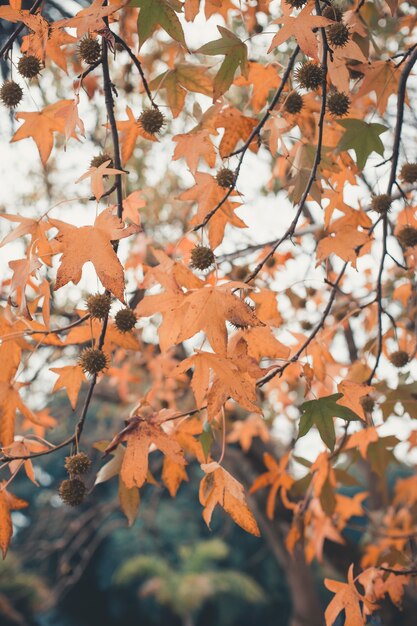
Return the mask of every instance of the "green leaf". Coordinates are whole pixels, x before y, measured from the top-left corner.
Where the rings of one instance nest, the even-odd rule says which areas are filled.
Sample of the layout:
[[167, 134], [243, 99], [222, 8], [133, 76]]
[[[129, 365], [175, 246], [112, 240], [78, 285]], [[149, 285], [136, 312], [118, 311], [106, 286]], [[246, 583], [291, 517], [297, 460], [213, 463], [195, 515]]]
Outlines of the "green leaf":
[[186, 47], [184, 35], [182, 27], [176, 12], [181, 12], [182, 8], [182, 3], [177, 0], [131, 0], [129, 6], [140, 8], [137, 24], [138, 24], [138, 31], [140, 47], [150, 36], [158, 25], [169, 34], [174, 39]]
[[212, 56], [224, 54], [225, 58], [217, 74], [214, 79], [213, 88], [213, 101], [220, 97], [224, 93], [225, 93], [232, 83], [236, 72], [239, 66], [243, 75], [247, 78], [248, 70], [248, 59], [247, 46], [237, 37], [231, 31], [221, 26], [217, 26], [222, 38], [209, 42], [195, 51], [199, 53]]
[[343, 397], [343, 394], [338, 393], [332, 395], [305, 402], [301, 407], [302, 414], [300, 421], [298, 439], [306, 435], [314, 424], [317, 427], [322, 441], [328, 446], [330, 450], [334, 450], [335, 440], [335, 431], [333, 418], [338, 417], [348, 421], [357, 420], [361, 418], [353, 411], [347, 407], [337, 404], [338, 400]]
[[338, 152], [354, 149], [356, 156], [357, 165], [360, 170], [363, 169], [369, 156], [372, 152], [376, 152], [383, 157], [384, 151], [384, 145], [379, 136], [388, 130], [386, 126], [376, 123], [368, 123], [358, 119], [347, 119], [345, 120], [338, 120], [338, 123], [344, 127], [346, 131], [339, 141], [337, 148]]

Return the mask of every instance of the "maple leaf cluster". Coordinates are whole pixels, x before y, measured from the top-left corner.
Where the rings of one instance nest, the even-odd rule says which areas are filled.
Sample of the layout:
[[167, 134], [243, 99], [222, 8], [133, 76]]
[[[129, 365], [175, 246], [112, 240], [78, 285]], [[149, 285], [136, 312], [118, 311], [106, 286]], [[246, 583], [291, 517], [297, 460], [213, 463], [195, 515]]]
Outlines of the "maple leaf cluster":
[[[35, 468], [45, 455], [73, 448], [66, 466], [69, 476], [58, 489], [64, 504], [84, 505], [89, 478], [72, 459], [81, 459], [90, 471], [90, 460], [83, 449], [92, 396], [102, 390], [116, 398], [117, 414], [105, 441], [98, 437], [91, 447], [103, 455], [90, 488], [117, 477], [120, 506], [131, 526], [139, 512], [141, 490], [163, 486], [173, 498], [188, 477], [187, 465], [200, 466], [199, 500], [207, 527], [217, 507], [248, 533], [282, 543], [275, 553], [319, 562], [324, 572], [333, 543], [350, 552], [349, 533], [359, 519], [362, 539], [343, 583], [326, 576], [325, 585], [334, 595], [325, 612], [326, 626], [333, 626], [340, 614], [346, 626], [361, 626], [388, 601], [397, 608], [417, 572], [413, 546], [417, 521], [415, 464], [410, 453], [416, 446], [416, 331], [417, 165], [410, 138], [414, 132], [412, 71], [417, 61], [417, 15], [410, 2], [352, 3], [297, 1], [238, 3], [231, 0], [95, 0], [72, 16], [49, 23], [39, 2], [26, 11], [17, 0], [0, 7], [0, 19], [15, 25], [0, 54], [13, 72], [0, 88], [2, 114], [15, 116], [11, 144], [31, 138], [40, 155], [39, 171], [51, 187], [48, 208], [14, 209], [8, 203], [0, 217], [5, 233], [0, 244], [11, 256], [3, 278], [0, 323], [0, 444], [3, 476], [0, 491], [0, 546], [5, 557], [12, 535], [12, 512], [27, 506], [9, 487], [22, 472], [37, 487]], [[68, 400], [66, 418], [71, 436], [54, 444], [54, 397], [64, 389]], [[207, 42], [195, 18], [217, 24], [218, 37]], [[388, 488], [391, 469], [405, 460], [405, 475]], [[41, 381], [44, 407], [31, 401], [31, 387]], [[53, 186], [49, 173], [54, 170], [70, 183]], [[68, 154], [75, 154], [76, 166], [63, 167]], [[191, 45], [184, 33], [194, 30], [198, 44]], [[14, 70], [14, 52], [21, 58]]]

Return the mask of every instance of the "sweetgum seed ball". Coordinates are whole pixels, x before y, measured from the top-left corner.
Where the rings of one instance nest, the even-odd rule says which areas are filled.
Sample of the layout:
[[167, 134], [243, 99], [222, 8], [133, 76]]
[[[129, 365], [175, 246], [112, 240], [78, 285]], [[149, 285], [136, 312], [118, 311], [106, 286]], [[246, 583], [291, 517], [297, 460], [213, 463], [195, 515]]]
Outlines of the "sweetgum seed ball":
[[297, 68], [295, 75], [296, 79], [302, 88], [314, 90], [318, 88], [321, 84], [323, 79], [324, 74], [322, 68], [318, 65], [311, 61], [307, 61]]
[[104, 319], [108, 314], [110, 310], [111, 302], [111, 297], [106, 294], [96, 294], [94, 295], [90, 295], [87, 299], [87, 307], [90, 314], [92, 318], [100, 320]]
[[19, 84], [11, 80], [9, 80], [4, 82], [0, 89], [0, 99], [6, 107], [12, 108], [16, 107], [20, 102], [23, 96], [23, 91]]
[[300, 9], [306, 4], [307, 0], [285, 0], [285, 3], [296, 9]]
[[116, 314], [115, 319], [115, 324], [117, 328], [121, 333], [125, 333], [131, 331], [135, 327], [137, 320], [136, 314], [133, 309], [129, 308], [119, 310]]
[[65, 458], [65, 468], [71, 476], [78, 475], [82, 475], [87, 473], [91, 465], [91, 461], [87, 455], [83, 452], [81, 452]]
[[215, 256], [213, 252], [210, 248], [205, 246], [199, 245], [194, 248], [191, 252], [191, 259], [190, 266], [198, 270], [203, 271], [208, 269], [214, 265], [215, 261]]
[[413, 183], [417, 181], [417, 163], [407, 163], [402, 166], [400, 173], [400, 176], [404, 183]]
[[99, 349], [91, 348], [85, 348], [82, 352], [79, 358], [79, 363], [83, 370], [83, 371], [92, 375], [97, 374], [103, 370], [107, 367], [107, 358], [103, 351]]
[[38, 58], [32, 55], [23, 56], [19, 59], [17, 68], [20, 75], [28, 79], [36, 77], [40, 72], [42, 68], [42, 64]]
[[154, 108], [155, 109], [147, 109], [142, 112], [139, 118], [139, 122], [145, 132], [149, 134], [153, 135], [159, 132], [162, 128], [165, 122], [164, 116], [158, 109]]
[[338, 22], [327, 27], [326, 32], [329, 45], [335, 48], [342, 47], [346, 45], [349, 40], [350, 36], [350, 32], [347, 26], [342, 22]]
[[402, 350], [399, 350], [392, 353], [389, 358], [390, 362], [397, 368], [401, 368], [405, 366], [409, 361], [409, 357], [408, 353]]
[[348, 114], [350, 105], [350, 101], [349, 97], [345, 93], [334, 90], [329, 95], [327, 101], [327, 107], [331, 115], [335, 117], [342, 117]]
[[381, 194], [373, 197], [371, 203], [371, 209], [382, 215], [387, 213], [390, 209], [392, 200], [391, 196], [385, 194]]
[[80, 505], [83, 501], [85, 497], [87, 489], [83, 481], [78, 478], [70, 478], [62, 481], [59, 488], [58, 492], [60, 497], [64, 503], [70, 506], [76, 506]]
[[90, 65], [94, 64], [100, 59], [101, 53], [101, 47], [99, 42], [93, 37], [88, 36], [83, 38], [80, 42], [78, 47], [78, 51], [79, 55], [83, 61]]
[[301, 95], [297, 91], [293, 91], [289, 93], [284, 103], [284, 107], [285, 111], [291, 114], [297, 114], [302, 110], [303, 106], [303, 99]]
[[95, 167], [97, 168], [104, 163], [108, 161], [110, 161], [108, 167], [113, 167], [113, 164], [111, 156], [106, 153], [102, 153], [92, 158], [90, 162], [90, 167]]
[[216, 175], [216, 180], [219, 185], [224, 188], [229, 188], [233, 185], [234, 181], [234, 173], [231, 169], [224, 167], [219, 170]]
[[398, 239], [404, 247], [412, 247], [417, 246], [417, 229], [411, 226], [406, 225], [400, 230], [398, 234]]

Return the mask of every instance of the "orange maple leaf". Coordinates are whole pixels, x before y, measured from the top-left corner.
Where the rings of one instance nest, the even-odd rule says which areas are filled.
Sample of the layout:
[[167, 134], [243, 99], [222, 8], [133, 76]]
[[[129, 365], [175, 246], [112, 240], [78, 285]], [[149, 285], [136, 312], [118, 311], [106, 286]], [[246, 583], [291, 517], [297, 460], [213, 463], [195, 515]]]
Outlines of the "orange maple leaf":
[[102, 0], [94, 0], [91, 5], [77, 12], [75, 16], [71, 18], [65, 19], [55, 22], [55, 26], [63, 28], [68, 27], [76, 28], [78, 38], [90, 32], [97, 32], [107, 27], [104, 17], [105, 18], [110, 16], [120, 9], [126, 2], [121, 1], [117, 3], [113, 2], [110, 6], [103, 6]]
[[[194, 176], [196, 183], [193, 187], [183, 192], [179, 197], [180, 200], [198, 202], [198, 209], [196, 215], [191, 219], [191, 224], [196, 224], [201, 222], [211, 210], [224, 200], [225, 190], [218, 185], [214, 177], [207, 173], [197, 171]], [[245, 222], [235, 215], [234, 210], [240, 205], [229, 198], [212, 217], [208, 225], [209, 229], [209, 242], [212, 249], [215, 249], [222, 242], [226, 225], [230, 224], [238, 228], [246, 228]], [[230, 197], [234, 197], [236, 195], [234, 191]]]
[[203, 329], [212, 348], [219, 354], [225, 355], [227, 347], [227, 337], [226, 320], [236, 325], [247, 327], [264, 325], [245, 302], [231, 293], [232, 289], [244, 285], [237, 282], [229, 282], [219, 286], [208, 285], [198, 289], [191, 290], [185, 295], [181, 290], [146, 296], [138, 306], [136, 310], [137, 314], [146, 317], [160, 312], [164, 317], [158, 331], [161, 347], [163, 351], [193, 336]]
[[204, 129], [174, 136], [173, 139], [177, 144], [174, 151], [173, 160], [177, 160], [183, 156], [191, 172], [195, 175], [200, 159], [203, 158], [210, 168], [214, 167], [216, 160], [216, 153], [213, 145], [211, 141], [209, 131]]
[[275, 20], [275, 23], [284, 24], [274, 37], [268, 50], [270, 52], [293, 36], [296, 38], [298, 44], [305, 55], [316, 59], [317, 55], [318, 43], [316, 35], [312, 30], [332, 24], [332, 20], [326, 18], [321, 16], [312, 15], [311, 13], [315, 6], [314, 2], [309, 1], [298, 15], [294, 16], [289, 15], [292, 9], [290, 5], [282, 2], [281, 7], [284, 13], [282, 17]]
[[234, 443], [238, 442], [244, 452], [248, 452], [252, 444], [252, 442], [255, 437], [259, 437], [264, 442], [270, 441], [270, 434], [266, 424], [262, 417], [258, 414], [251, 414], [246, 419], [233, 422], [231, 431], [227, 436], [227, 442]]
[[4, 559], [7, 553], [13, 532], [13, 528], [10, 511], [13, 510], [19, 510], [28, 506], [27, 502], [13, 495], [6, 490], [6, 483], [4, 480], [0, 485], [0, 545]]
[[117, 241], [140, 231], [140, 227], [134, 224], [124, 227], [124, 223], [118, 217], [113, 214], [111, 209], [107, 209], [98, 215], [93, 226], [76, 227], [59, 220], [49, 219], [49, 223], [60, 231], [56, 238], [60, 245], [60, 251], [62, 255], [61, 263], [56, 278], [55, 291], [71, 281], [77, 284], [81, 278], [83, 265], [90, 260], [93, 264], [98, 276], [105, 288], [112, 292], [118, 299], [124, 302], [124, 275], [123, 268], [115, 252], [111, 242]]
[[45, 165], [50, 155], [53, 145], [53, 136], [54, 132], [65, 134], [65, 119], [62, 117], [56, 117], [55, 113], [65, 105], [70, 105], [72, 100], [62, 100], [47, 106], [43, 110], [36, 112], [18, 112], [15, 117], [19, 120], [23, 118], [24, 122], [12, 137], [11, 142], [19, 141], [23, 139], [31, 137], [35, 142], [38, 148], [43, 165]]
[[227, 512], [238, 525], [248, 532], [256, 536], [260, 536], [260, 531], [254, 517], [247, 504], [243, 486], [230, 474], [217, 463], [213, 462], [207, 464], [202, 464], [201, 467], [205, 474], [200, 484], [199, 496], [200, 502], [204, 508], [203, 517], [208, 527], [209, 526], [214, 508], [219, 505]]
[[83, 382], [87, 380], [82, 369], [79, 365], [70, 365], [56, 368], [50, 368], [51, 371], [59, 375], [52, 390], [52, 393], [62, 388], [66, 388], [68, 397], [72, 408], [75, 409], [80, 389]]
[[183, 465], [186, 464], [180, 445], [163, 430], [160, 425], [152, 421], [139, 417], [135, 417], [130, 419], [128, 425], [113, 441], [107, 448], [105, 453], [110, 452], [119, 443], [124, 440], [128, 441], [120, 472], [120, 476], [127, 488], [141, 487], [147, 479], [149, 461], [148, 458], [150, 446], [153, 445], [166, 456], [176, 463]]
[[363, 600], [363, 596], [358, 591], [355, 585], [353, 575], [353, 563], [348, 570], [348, 584], [325, 578], [324, 582], [325, 586], [332, 592], [336, 594], [329, 604], [325, 612], [326, 626], [333, 626], [339, 614], [343, 611], [345, 612], [345, 626], [365, 626], [365, 619], [362, 614], [360, 604]]
[[263, 459], [265, 465], [268, 471], [262, 474], [256, 478], [249, 492], [253, 493], [268, 486], [271, 487], [268, 495], [266, 509], [267, 515], [270, 520], [274, 518], [276, 502], [276, 498], [279, 491], [282, 500], [285, 506], [290, 509], [295, 509], [296, 505], [290, 502], [288, 498], [288, 492], [296, 481], [287, 473], [287, 468], [289, 460], [289, 454], [284, 455], [278, 462], [268, 453], [265, 453]]
[[97, 167], [92, 166], [80, 177], [74, 182], [79, 183], [87, 178], [91, 178], [91, 186], [92, 194], [98, 202], [104, 193], [104, 186], [103, 179], [107, 177], [112, 174], [125, 174], [124, 171], [109, 167], [111, 160], [109, 159]]
[[122, 163], [124, 164], [129, 160], [133, 153], [138, 137], [140, 136], [151, 141], [158, 141], [157, 135], [152, 135], [145, 132], [138, 120], [134, 115], [132, 110], [128, 105], [126, 108], [127, 120], [122, 120], [117, 122], [117, 128], [121, 135], [121, 151]]

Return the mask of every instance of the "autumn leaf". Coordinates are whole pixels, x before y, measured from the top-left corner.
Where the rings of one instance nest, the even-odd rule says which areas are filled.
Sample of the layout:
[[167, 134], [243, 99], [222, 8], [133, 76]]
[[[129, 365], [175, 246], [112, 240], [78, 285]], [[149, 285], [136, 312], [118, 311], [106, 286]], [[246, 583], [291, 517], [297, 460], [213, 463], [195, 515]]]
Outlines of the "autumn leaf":
[[180, 43], [186, 48], [183, 30], [179, 19], [176, 13], [182, 11], [182, 3], [177, 0], [130, 0], [129, 6], [140, 8], [138, 19], [138, 34], [141, 47], [150, 36], [157, 26], [163, 28], [172, 38]]
[[281, 4], [284, 11], [283, 17], [276, 19], [274, 23], [283, 24], [283, 25], [274, 37], [268, 50], [270, 52], [277, 47], [286, 41], [291, 37], [295, 37], [299, 46], [305, 55], [313, 58], [317, 58], [317, 53], [318, 43], [316, 35], [313, 31], [318, 28], [326, 26], [332, 23], [332, 21], [324, 17], [310, 14], [314, 7], [314, 3], [309, 2], [296, 17], [289, 15], [289, 5]]
[[30, 244], [33, 251], [40, 257], [44, 257], [44, 262], [50, 265], [51, 261], [50, 257], [52, 253], [52, 248], [45, 233], [51, 228], [47, 222], [41, 219], [23, 217], [22, 215], [4, 214], [0, 214], [0, 217], [14, 223], [18, 223], [18, 226], [2, 239], [0, 243], [0, 248], [15, 240], [28, 234], [31, 239]]
[[185, 63], [177, 63], [175, 67], [164, 72], [149, 82], [149, 88], [153, 90], [164, 90], [166, 94], [168, 104], [175, 119], [180, 114], [183, 109], [187, 93], [188, 92], [200, 93], [204, 95], [211, 95], [213, 90], [213, 85], [212, 80], [207, 71], [207, 67]]
[[126, 108], [127, 120], [122, 120], [117, 122], [117, 128], [121, 135], [121, 141], [122, 147], [121, 154], [123, 165], [129, 160], [133, 153], [138, 137], [143, 137], [151, 141], [159, 141], [155, 135], [151, 135], [145, 132], [138, 120], [134, 115], [132, 110], [128, 105]]
[[38, 112], [20, 112], [15, 115], [17, 120], [23, 119], [25, 121], [12, 137], [11, 142], [15, 142], [30, 137], [34, 140], [38, 148], [42, 163], [45, 165], [50, 155], [53, 145], [53, 135], [55, 131], [65, 135], [66, 131], [66, 124], [65, 119], [61, 116], [56, 116], [57, 111], [62, 111], [63, 106], [72, 106], [73, 100], [62, 100], [47, 106], [42, 110]]
[[91, 186], [92, 194], [98, 202], [104, 193], [104, 186], [103, 179], [111, 175], [115, 175], [120, 174], [124, 176], [125, 172], [108, 166], [112, 160], [108, 160], [103, 163], [97, 167], [93, 166], [88, 169], [89, 170], [74, 182], [78, 183], [87, 178], [91, 178]]
[[246, 502], [243, 486], [216, 462], [207, 464], [202, 464], [201, 467], [206, 474], [200, 484], [200, 489], [199, 494], [200, 502], [204, 508], [203, 517], [207, 525], [210, 526], [213, 510], [218, 504], [227, 512], [238, 525], [248, 532], [256, 536], [261, 536], [257, 523]]
[[10, 511], [16, 510], [20, 510], [28, 506], [27, 502], [19, 498], [8, 492], [6, 488], [7, 483], [3, 480], [0, 486], [0, 545], [4, 559], [6, 556], [13, 532], [13, 528]]
[[383, 157], [385, 147], [379, 136], [388, 130], [387, 126], [377, 123], [368, 123], [359, 119], [347, 119], [345, 120], [338, 120], [338, 123], [346, 129], [339, 142], [337, 148], [339, 152], [351, 149], [355, 150], [357, 166], [361, 171], [365, 166], [368, 158], [372, 152], [376, 152]]
[[81, 278], [82, 268], [86, 262], [91, 261], [95, 268], [98, 276], [105, 287], [124, 303], [124, 275], [122, 265], [118, 259], [111, 242], [117, 241], [130, 235], [139, 232], [140, 228], [134, 224], [125, 228], [122, 221], [112, 213], [111, 209], [107, 209], [98, 215], [93, 226], [76, 227], [59, 220], [49, 219], [49, 223], [58, 229], [59, 233], [56, 237], [61, 246], [62, 257], [55, 284], [55, 291], [71, 281], [77, 284]]
[[[125, 430], [125, 434], [117, 439], [117, 443], [126, 439], [127, 443], [126, 451], [121, 465], [120, 476], [126, 487], [129, 489], [136, 487], [140, 488], [146, 480], [148, 472], [148, 458], [150, 445], [153, 445], [165, 455], [175, 462], [183, 465], [186, 463], [180, 446], [176, 441], [171, 439], [161, 426], [141, 418], [132, 418], [129, 424], [129, 428]], [[109, 445], [105, 452], [109, 452], [114, 444]]]
[[274, 64], [265, 65], [252, 61], [248, 63], [248, 71], [246, 77], [243, 75], [234, 80], [234, 85], [251, 87], [252, 90], [250, 102], [253, 109], [254, 113], [258, 113], [264, 107], [268, 100], [268, 97], [272, 89], [276, 89], [280, 83], [280, 79], [278, 71], [279, 68]]
[[332, 451], [334, 449], [335, 441], [335, 431], [333, 418], [337, 417], [349, 421], [361, 419], [356, 413], [347, 407], [342, 406], [336, 402], [343, 397], [341, 393], [336, 394], [305, 402], [301, 407], [301, 416], [299, 428], [298, 438], [305, 436], [315, 424], [322, 440]]
[[247, 304], [231, 292], [234, 288], [239, 286], [239, 283], [230, 282], [219, 286], [207, 286], [194, 290], [190, 290], [186, 295], [179, 291], [146, 296], [138, 306], [136, 311], [139, 316], [148, 316], [158, 313], [162, 313], [164, 317], [158, 331], [161, 349], [165, 351], [171, 346], [179, 343], [193, 336], [201, 330], [205, 332], [208, 340], [215, 351], [219, 354], [225, 355], [227, 347], [227, 337], [226, 320], [236, 325], [247, 326], [263, 326], [263, 324], [256, 316]]
[[73, 410], [75, 409], [82, 383], [86, 381], [86, 378], [82, 369], [79, 365], [70, 365], [56, 368], [50, 368], [50, 371], [57, 373], [59, 377], [56, 381], [52, 390], [52, 393], [62, 388], [66, 388], [68, 397]]
[[203, 45], [196, 52], [201, 54], [210, 55], [224, 55], [225, 57], [214, 79], [213, 88], [213, 102], [217, 100], [222, 94], [226, 92], [232, 83], [237, 69], [240, 67], [243, 76], [248, 77], [247, 51], [247, 47], [234, 33], [222, 26], [218, 26], [221, 38]]
[[351, 263], [353, 267], [356, 267], [357, 258], [364, 255], [368, 251], [371, 244], [371, 240], [368, 233], [360, 231], [354, 226], [348, 225], [320, 240], [317, 247], [317, 257], [318, 261], [322, 261], [326, 259], [333, 253], [345, 261]]
[[122, 7], [125, 3], [123, 2], [113, 2], [108, 6], [103, 6], [102, 0], [93, 0], [90, 6], [87, 7], [78, 11], [74, 17], [65, 19], [55, 23], [55, 27], [68, 27], [75, 28], [77, 33], [77, 37], [80, 38], [84, 35], [90, 32], [96, 32], [106, 28], [107, 25], [105, 19], [112, 15]]
[[172, 139], [177, 143], [172, 160], [177, 160], [183, 156], [191, 172], [195, 174], [197, 170], [200, 159], [203, 158], [209, 167], [214, 167], [216, 160], [216, 153], [210, 137], [209, 131], [205, 130], [201, 130], [185, 134], [177, 135]]
[[360, 595], [355, 585], [353, 575], [353, 563], [348, 570], [348, 584], [326, 578], [324, 581], [325, 586], [335, 595], [326, 609], [325, 614], [326, 626], [333, 626], [339, 614], [343, 611], [345, 612], [345, 626], [360, 626], [365, 625], [365, 620], [361, 611], [361, 601], [363, 601], [363, 596]]
[[270, 489], [267, 500], [266, 510], [268, 518], [272, 520], [275, 513], [276, 499], [279, 492], [281, 499], [286, 507], [290, 509], [295, 507], [289, 500], [288, 493], [294, 484], [294, 479], [288, 473], [289, 454], [285, 454], [278, 462], [268, 453], [264, 453], [263, 461], [267, 469], [265, 473], [259, 475], [255, 480], [249, 492], [254, 493], [259, 490], [269, 486]]

